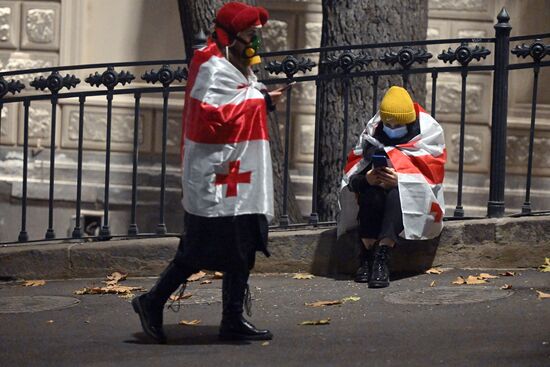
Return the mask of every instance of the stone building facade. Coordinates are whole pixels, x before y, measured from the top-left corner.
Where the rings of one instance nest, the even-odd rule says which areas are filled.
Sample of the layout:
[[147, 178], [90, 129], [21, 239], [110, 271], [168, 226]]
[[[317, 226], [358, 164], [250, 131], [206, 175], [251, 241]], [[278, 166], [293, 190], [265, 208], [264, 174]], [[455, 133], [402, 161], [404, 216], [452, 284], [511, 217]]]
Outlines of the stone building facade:
[[[0, 70], [8, 70], [107, 62], [185, 58], [179, 21], [176, 1], [134, 0], [0, 0]], [[493, 37], [496, 14], [505, 5], [511, 15], [512, 35], [549, 32], [550, 9], [544, 0], [483, 0], [429, 0], [428, 38]], [[465, 206], [467, 215], [484, 215], [488, 193], [489, 147], [492, 73], [476, 73], [469, 76], [465, 146]], [[19, 226], [23, 130], [22, 125], [23, 106], [19, 103], [3, 106], [0, 133], [0, 241], [15, 240], [13, 230]], [[322, 15], [321, 0], [257, 0], [271, 13], [271, 20], [264, 32], [267, 50], [278, 50], [317, 47], [320, 43]], [[529, 131], [532, 72], [517, 71], [510, 74], [509, 112], [507, 204], [517, 209], [522, 205], [527, 140]], [[69, 233], [74, 219], [74, 210], [78, 107], [78, 101], [69, 99], [58, 104], [57, 119], [56, 201], [55, 228], [60, 238]], [[291, 119], [291, 176], [304, 214], [309, 215], [315, 115], [315, 88], [313, 83], [305, 83], [295, 90]], [[45, 152], [50, 140], [51, 105], [47, 102], [36, 102], [30, 108], [30, 133], [29, 197], [30, 201], [29, 230], [31, 237], [40, 238], [46, 227], [47, 213], [49, 157]], [[112, 141], [114, 151], [111, 229], [117, 233], [124, 233], [128, 225], [133, 121], [133, 99], [128, 96], [115, 98]], [[148, 223], [155, 223], [157, 202], [159, 165], [158, 154], [161, 150], [162, 99], [159, 94], [142, 98], [140, 142], [141, 183], [140, 206], [141, 229], [150, 230]], [[101, 217], [106, 117], [104, 98], [90, 98], [86, 103], [84, 140], [86, 168], [83, 195], [84, 215]], [[550, 146], [550, 74], [543, 70], [539, 85], [533, 197], [540, 209], [549, 208], [550, 174], [550, 155], [545, 154]], [[438, 80], [438, 117], [445, 129], [449, 153], [447, 184], [451, 211], [455, 194], [459, 117], [460, 77], [445, 75]], [[169, 100], [169, 126], [168, 213], [169, 231], [178, 231], [179, 201], [178, 158], [180, 121], [183, 95], [174, 93]], [[82, 79], [95, 70], [86, 70], [77, 75]], [[442, 50], [429, 48], [435, 56]], [[492, 63], [491, 55], [484, 63]], [[431, 65], [441, 62], [434, 58]], [[428, 92], [432, 86], [428, 77]], [[131, 69], [137, 75], [142, 71]]]

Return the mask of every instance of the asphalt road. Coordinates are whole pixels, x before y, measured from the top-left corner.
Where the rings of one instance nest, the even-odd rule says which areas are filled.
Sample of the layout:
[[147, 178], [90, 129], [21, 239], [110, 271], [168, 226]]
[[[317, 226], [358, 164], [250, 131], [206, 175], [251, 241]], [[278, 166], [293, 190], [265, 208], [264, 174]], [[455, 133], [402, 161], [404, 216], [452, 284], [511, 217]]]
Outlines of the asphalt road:
[[[205, 285], [193, 282], [187, 290], [193, 295], [184, 302], [179, 313], [165, 310], [165, 327], [169, 340], [167, 345], [151, 344], [141, 331], [139, 321], [128, 300], [115, 295], [74, 295], [75, 290], [92, 285], [101, 286], [101, 279], [47, 281], [44, 286], [23, 287], [21, 282], [0, 282], [0, 367], [45, 366], [59, 367], [90, 366], [202, 366], [431, 366], [550, 366], [550, 299], [538, 299], [536, 289], [550, 294], [550, 274], [531, 270], [519, 270], [520, 274], [513, 277], [502, 277], [481, 285], [452, 285], [452, 281], [458, 276], [476, 275], [482, 272], [497, 274], [503, 270], [462, 270], [454, 269], [439, 275], [422, 274], [393, 280], [389, 288], [377, 290], [350, 281], [316, 277], [309, 280], [296, 280], [289, 275], [253, 275], [251, 280], [254, 302], [252, 321], [256, 326], [268, 328], [276, 335], [268, 344], [261, 342], [230, 343], [218, 341], [217, 334], [221, 313], [221, 279]], [[340, 300], [350, 295], [361, 299], [337, 305], [315, 308], [303, 304], [320, 300]], [[75, 300], [81, 301], [69, 308], [21, 313], [43, 305], [53, 307], [52, 302]], [[130, 278], [120, 284], [150, 288], [154, 279]], [[302, 321], [330, 319], [330, 325], [300, 326]], [[180, 320], [201, 320], [197, 326], [177, 325]], [[505, 283], [513, 286], [508, 290], [500, 289]]]

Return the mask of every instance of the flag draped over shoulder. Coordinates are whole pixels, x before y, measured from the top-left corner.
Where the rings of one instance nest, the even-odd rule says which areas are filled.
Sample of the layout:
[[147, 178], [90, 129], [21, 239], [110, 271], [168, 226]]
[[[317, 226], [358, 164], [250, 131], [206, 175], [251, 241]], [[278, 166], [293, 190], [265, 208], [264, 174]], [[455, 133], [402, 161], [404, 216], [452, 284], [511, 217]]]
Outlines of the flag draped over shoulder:
[[195, 52], [190, 67], [183, 117], [182, 138], [182, 168], [183, 206], [186, 211], [195, 215], [209, 217], [231, 216], [246, 214], [265, 214], [270, 220], [273, 216], [273, 196], [272, 171], [265, 100], [260, 90], [265, 88], [252, 74], [247, 78], [223, 56], [214, 42], [210, 42], [207, 46]]
[[443, 226], [442, 220], [445, 210], [443, 191], [444, 167], [446, 159], [446, 152], [443, 131], [439, 124], [415, 102], [415, 108], [420, 126], [420, 134], [413, 138], [407, 143], [394, 146], [385, 146], [374, 138], [375, 129], [381, 121], [379, 112], [369, 121], [356, 146], [349, 154], [342, 181], [340, 197], [341, 212], [338, 218], [338, 236], [357, 226], [357, 214], [358, 208], [354, 194], [346, 188], [352, 175], [365, 169], [371, 163], [363, 158], [363, 148], [367, 142], [385, 151], [398, 175], [398, 187], [403, 217], [404, 232], [399, 235], [407, 239], [430, 239], [439, 235]]

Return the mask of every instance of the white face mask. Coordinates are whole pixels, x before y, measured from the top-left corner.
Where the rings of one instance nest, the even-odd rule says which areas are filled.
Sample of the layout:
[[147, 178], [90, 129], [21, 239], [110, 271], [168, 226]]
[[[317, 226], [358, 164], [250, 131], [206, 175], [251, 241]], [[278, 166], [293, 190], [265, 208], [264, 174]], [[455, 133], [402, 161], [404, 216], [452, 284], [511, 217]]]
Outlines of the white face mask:
[[407, 126], [401, 126], [393, 129], [388, 126], [387, 127], [384, 123], [383, 128], [383, 130], [386, 135], [391, 139], [398, 139], [404, 137], [407, 133]]

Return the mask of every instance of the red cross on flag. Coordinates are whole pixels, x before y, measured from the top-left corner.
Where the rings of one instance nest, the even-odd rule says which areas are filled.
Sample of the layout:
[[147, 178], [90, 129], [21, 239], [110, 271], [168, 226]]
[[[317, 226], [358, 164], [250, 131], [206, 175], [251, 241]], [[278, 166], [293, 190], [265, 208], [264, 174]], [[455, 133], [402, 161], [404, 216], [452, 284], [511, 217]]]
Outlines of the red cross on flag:
[[190, 67], [184, 107], [182, 135], [182, 175], [183, 203], [185, 210], [191, 214], [208, 217], [230, 216], [245, 214], [265, 214], [270, 220], [273, 216], [273, 195], [272, 172], [265, 101], [261, 90], [266, 88], [258, 82], [252, 72], [247, 78], [225, 58], [212, 41], [207, 46], [195, 52]]

